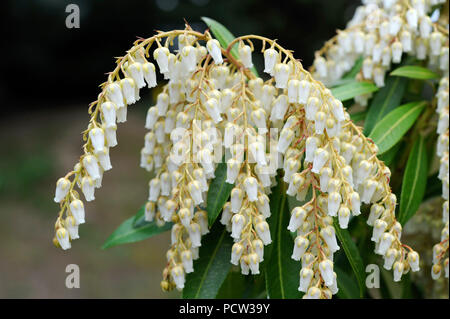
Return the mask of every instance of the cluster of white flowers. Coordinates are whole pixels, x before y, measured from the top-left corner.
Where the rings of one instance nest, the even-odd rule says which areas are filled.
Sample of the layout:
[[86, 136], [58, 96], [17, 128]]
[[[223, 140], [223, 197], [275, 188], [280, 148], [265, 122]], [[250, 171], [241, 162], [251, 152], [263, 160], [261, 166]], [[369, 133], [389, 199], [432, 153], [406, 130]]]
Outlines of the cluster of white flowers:
[[[108, 149], [117, 144], [115, 135], [116, 123], [126, 121], [126, 107], [139, 99], [139, 88], [156, 86], [156, 67], [147, 60], [151, 44], [157, 44], [152, 54], [160, 72], [168, 81], [147, 113], [145, 142], [141, 154], [141, 166], [154, 174], [149, 184], [149, 194], [145, 209], [145, 219], [160, 225], [172, 221], [171, 243], [161, 285], [164, 290], [184, 288], [186, 274], [193, 271], [193, 260], [198, 258], [202, 235], [208, 233], [208, 216], [205, 210], [210, 180], [214, 178], [217, 164], [225, 157], [227, 167], [226, 182], [233, 185], [228, 203], [224, 205], [220, 220], [235, 240], [230, 253], [231, 264], [239, 265], [243, 274], [258, 274], [260, 262], [264, 259], [264, 246], [273, 242], [267, 220], [270, 215], [269, 194], [277, 182], [278, 168], [284, 171], [282, 183], [288, 183], [287, 194], [307, 203], [292, 210], [288, 230], [297, 233], [291, 258], [302, 261], [299, 290], [306, 293], [304, 298], [329, 298], [338, 291], [332, 256], [339, 248], [332, 219], [337, 216], [340, 228], [347, 228], [351, 215], [358, 216], [362, 204], [372, 204], [368, 225], [374, 226], [372, 239], [376, 244], [376, 252], [384, 257], [387, 270], [393, 268], [396, 282], [409, 270], [418, 271], [419, 255], [400, 241], [402, 228], [395, 218], [396, 197], [389, 188], [390, 170], [376, 157], [377, 147], [361, 133], [361, 129], [352, 123], [343, 106], [321, 82], [315, 80], [292, 55], [273, 40], [257, 36], [245, 36], [236, 39], [240, 59], [235, 58], [207, 33], [201, 34], [188, 29], [166, 32], [136, 43], [109, 76], [97, 101], [86, 134], [85, 153], [73, 171], [57, 183], [55, 201], [62, 203], [57, 223], [56, 240], [63, 249], [70, 248], [70, 240], [76, 238], [76, 225], [84, 221], [84, 208], [73, 186], [78, 183], [87, 201], [94, 200], [94, 188], [100, 186], [103, 171], [111, 168]], [[272, 77], [265, 81], [251, 72], [253, 45], [252, 40], [262, 40], [265, 72]], [[171, 52], [169, 45], [177, 37], [179, 50]], [[166, 40], [164, 47], [160, 41], [164, 36]], [[65, 210], [67, 217], [62, 219]]]
[[[141, 50], [133, 54], [129, 53], [120, 66], [124, 74], [124, 79], [114, 80], [114, 76], [110, 75], [107, 82], [102, 85], [103, 89], [97, 101], [91, 104], [89, 112], [93, 112], [90, 123], [83, 137], [86, 142], [83, 147], [84, 153], [72, 171], [57, 181], [54, 201], [61, 204], [61, 210], [55, 225], [56, 233], [54, 240], [55, 245], [59, 245], [64, 250], [71, 248], [71, 240], [79, 238], [77, 227], [85, 222], [85, 214], [84, 205], [74, 187], [76, 185], [80, 188], [86, 201], [93, 201], [95, 197], [95, 189], [101, 187], [103, 172], [112, 169], [109, 153], [109, 148], [117, 146], [116, 132], [118, 123], [125, 122], [127, 117], [127, 107], [140, 99], [139, 89], [147, 85], [150, 88], [156, 86], [156, 78], [153, 64], [146, 61]], [[68, 179], [73, 175], [73, 180]], [[67, 217], [63, 217], [65, 211]]]
[[[444, 35], [434, 23], [439, 13], [438, 9], [430, 18], [428, 14], [434, 6], [442, 4], [446, 0], [363, 0], [363, 5], [358, 7], [353, 17], [349, 22], [346, 29], [338, 32], [336, 36], [329, 40], [323, 48], [316, 52], [313, 76], [328, 85], [332, 85], [353, 67], [358, 58], [363, 57], [362, 72], [358, 76], [358, 80], [371, 80], [379, 87], [384, 86], [384, 78], [392, 63], [396, 64], [401, 62], [403, 53], [415, 57], [419, 60], [427, 60], [430, 68], [449, 73], [449, 59], [448, 35]], [[366, 94], [355, 98], [355, 101], [365, 106], [372, 94]]]
[[442, 181], [442, 195], [444, 202], [442, 207], [443, 213], [442, 219], [445, 224], [441, 234], [441, 242], [437, 244], [433, 247], [433, 265], [431, 274], [433, 279], [436, 279], [440, 277], [442, 272], [442, 268], [444, 268], [446, 278], [449, 278], [449, 258], [448, 254], [449, 246], [449, 77], [447, 76], [441, 79], [437, 95], [437, 112], [439, 116], [437, 131], [438, 135], [439, 135], [437, 145], [437, 154], [440, 159], [439, 179]]

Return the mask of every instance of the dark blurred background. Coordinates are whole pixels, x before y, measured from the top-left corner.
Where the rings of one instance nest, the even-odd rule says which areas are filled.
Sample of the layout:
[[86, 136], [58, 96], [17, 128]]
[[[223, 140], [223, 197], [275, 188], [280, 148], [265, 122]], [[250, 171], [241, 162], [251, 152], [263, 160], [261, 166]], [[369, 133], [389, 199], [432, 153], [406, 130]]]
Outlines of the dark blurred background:
[[[150, 37], [155, 31], [184, 28], [184, 17], [197, 31], [204, 31], [206, 27], [200, 18], [206, 15], [226, 25], [234, 35], [256, 34], [278, 39], [279, 44], [295, 51], [295, 57], [302, 59], [305, 68], [310, 66], [316, 50], [352, 17], [359, 0], [308, 0], [286, 1], [236, 0], [130, 0], [126, 1], [48, 0], [7, 0], [0, 3], [1, 44], [0, 91], [0, 217], [0, 298], [158, 298], [177, 297], [179, 293], [163, 294], [159, 287], [169, 236], [164, 234], [140, 243], [116, 247], [103, 251], [100, 246], [121, 222], [135, 213], [146, 200], [149, 176], [139, 165], [139, 152], [143, 144], [145, 112], [152, 102], [152, 94], [143, 93], [143, 99], [130, 109], [128, 122], [120, 126], [118, 132], [119, 146], [111, 150], [111, 158], [114, 169], [105, 175], [102, 188], [96, 191], [96, 201], [86, 204], [87, 223], [80, 227], [80, 239], [73, 243], [71, 251], [63, 252], [52, 247], [53, 225], [59, 208], [53, 201], [55, 181], [71, 169], [81, 154], [81, 131], [85, 129], [88, 121], [87, 106], [99, 93], [98, 85], [106, 79], [105, 73], [114, 69], [114, 57], [123, 55], [137, 37]], [[67, 289], [64, 284], [66, 276], [65, 267], [71, 263], [79, 264], [81, 272], [81, 289]], [[81, 16], [79, 29], [66, 29], [66, 6], [71, 3], [78, 4]]]

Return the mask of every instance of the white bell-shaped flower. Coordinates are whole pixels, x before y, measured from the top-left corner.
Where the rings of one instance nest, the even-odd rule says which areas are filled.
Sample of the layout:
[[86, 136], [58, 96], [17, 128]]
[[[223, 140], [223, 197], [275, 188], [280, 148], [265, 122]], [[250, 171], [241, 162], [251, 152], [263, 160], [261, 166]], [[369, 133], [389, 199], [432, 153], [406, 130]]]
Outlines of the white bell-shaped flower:
[[60, 227], [56, 232], [56, 237], [60, 246], [63, 250], [66, 250], [71, 248], [71, 245], [69, 237], [69, 232], [64, 228]]
[[192, 222], [188, 228], [189, 237], [190, 237], [192, 245], [193, 248], [200, 247], [201, 245], [201, 229], [200, 225], [194, 222]]
[[322, 135], [325, 128], [325, 123], [326, 115], [324, 112], [320, 111], [315, 114], [315, 133], [321, 135]]
[[276, 50], [272, 49], [268, 49], [264, 51], [264, 66], [265, 64], [264, 72], [269, 74], [272, 76], [273, 76], [274, 70], [274, 68], [278, 60], [279, 53]]
[[125, 78], [121, 80], [120, 79], [120, 83], [122, 90], [123, 95], [127, 105], [133, 104], [137, 101], [136, 96], [136, 85], [133, 79], [131, 78]]
[[239, 243], [234, 243], [232, 247], [231, 258], [231, 263], [237, 266], [244, 250], [244, 247]]
[[88, 173], [89, 175], [94, 181], [99, 179], [100, 177], [100, 170], [98, 162], [96, 157], [92, 155], [87, 155], [83, 158], [82, 162], [84, 167]]
[[230, 184], [234, 184], [237, 177], [239, 173], [241, 165], [240, 164], [236, 159], [232, 158], [227, 161], [227, 175], [226, 182]]
[[351, 209], [352, 211], [353, 216], [357, 216], [361, 214], [360, 207], [361, 207], [361, 203], [359, 194], [356, 192], [352, 192], [350, 196]]
[[284, 154], [290, 145], [295, 136], [295, 134], [293, 130], [288, 128], [286, 129], [284, 129], [281, 131], [280, 138], [277, 144], [277, 151], [280, 153]]
[[320, 273], [325, 283], [325, 285], [330, 286], [332, 285], [334, 280], [333, 267], [333, 263], [331, 260], [327, 259], [319, 263], [319, 267]]
[[419, 271], [420, 270], [419, 263], [419, 256], [417, 252], [413, 251], [412, 251], [408, 253], [408, 257], [407, 259], [412, 271], [415, 272]]
[[65, 228], [66, 228], [69, 234], [71, 240], [77, 239], [79, 238], [78, 229], [78, 225], [76, 222], [75, 218], [72, 216], [68, 216], [64, 221]]
[[307, 292], [313, 277], [314, 273], [311, 269], [305, 266], [301, 268], [300, 275], [300, 281], [298, 290], [302, 292]]
[[91, 201], [95, 200], [94, 191], [95, 193], [95, 186], [94, 181], [91, 177], [87, 176], [86, 176], [82, 178], [81, 183], [81, 188], [86, 200], [87, 201]]
[[166, 93], [160, 93], [157, 98], [156, 107], [158, 111], [158, 116], [164, 116], [166, 115], [169, 104], [169, 95]]
[[154, 219], [156, 212], [156, 206], [154, 202], [149, 201], [149, 202], [146, 203], [145, 208], [144, 217], [145, 221], [150, 222], [152, 222]]
[[149, 184], [149, 196], [148, 200], [151, 201], [156, 202], [158, 199], [160, 195], [161, 189], [161, 182], [159, 178], [156, 177], [152, 179]]
[[114, 103], [108, 101], [101, 104], [101, 109], [103, 116], [105, 122], [104, 123], [106, 127], [112, 127], [116, 125], [116, 107]]
[[298, 261], [302, 259], [301, 258], [304, 254], [309, 245], [309, 240], [306, 238], [302, 236], [297, 236], [294, 243], [294, 247], [293, 252], [291, 258]]
[[89, 131], [89, 137], [93, 147], [96, 152], [103, 150], [103, 149], [105, 145], [105, 138], [103, 129], [96, 127]]
[[193, 259], [192, 252], [189, 250], [184, 250], [181, 254], [181, 258], [183, 266], [185, 273], [190, 273], [194, 271], [193, 266]]
[[179, 266], [176, 266], [171, 269], [171, 275], [175, 284], [177, 289], [181, 290], [184, 288], [185, 280], [185, 274], [183, 270], [183, 267]]
[[188, 45], [189, 46], [184, 46], [181, 50], [181, 60], [183, 64], [184, 68], [187, 72], [192, 72], [195, 70], [197, 61], [196, 49], [192, 46]]
[[106, 139], [106, 143], [108, 147], [113, 147], [117, 145], [117, 140], [116, 135], [117, 127], [115, 124], [114, 126], [108, 127], [103, 127], [104, 129]]
[[313, 168], [310, 170], [314, 173], [319, 174], [322, 167], [325, 165], [329, 158], [329, 152], [322, 148], [315, 149], [313, 163]]
[[215, 124], [216, 124], [222, 121], [222, 118], [220, 114], [221, 113], [220, 111], [219, 104], [218, 100], [214, 98], [211, 98], [206, 101], [205, 106], [208, 113], [211, 117]]
[[207, 42], [206, 47], [209, 53], [213, 59], [216, 65], [217, 64], [222, 64], [223, 62], [222, 54], [221, 51], [221, 47], [219, 41], [215, 39], [212, 39]]
[[138, 62], [133, 62], [135, 63], [131, 63], [127, 68], [126, 71], [129, 75], [134, 81], [137, 86], [138, 89], [143, 88], [146, 84], [144, 79], [144, 75], [142, 67], [142, 64]]
[[310, 95], [311, 87], [311, 83], [305, 80], [301, 80], [303, 81], [300, 81], [298, 89], [298, 103], [302, 104], [306, 104]]
[[372, 241], [377, 242], [378, 242], [383, 234], [387, 227], [387, 223], [384, 221], [380, 219], [377, 219], [374, 223], [373, 229], [373, 233], [371, 239]]
[[169, 72], [168, 63], [170, 53], [169, 49], [164, 47], [156, 48], [153, 54], [154, 59], [156, 60], [161, 74], [163, 74]]
[[384, 263], [383, 267], [387, 270], [391, 270], [394, 263], [398, 255], [398, 251], [396, 249], [390, 248], [392, 249], [388, 249], [388, 250], [384, 256]]
[[286, 228], [291, 232], [295, 232], [303, 223], [307, 215], [307, 213], [305, 209], [301, 207], [295, 207], [292, 212], [291, 215], [288, 227]]
[[243, 183], [245, 190], [247, 194], [248, 198], [250, 202], [253, 202], [257, 200], [258, 190], [258, 184], [257, 179], [251, 176], [247, 176], [249, 177], [246, 177]]
[[75, 220], [78, 225], [81, 224], [85, 223], [85, 213], [84, 206], [82, 201], [78, 199], [74, 199], [76, 200], [71, 201], [69, 206], [71, 214], [75, 219]]
[[194, 201], [195, 205], [198, 205], [204, 202], [202, 196], [201, 185], [199, 181], [195, 180], [196, 181], [191, 181], [188, 185], [188, 187], [189, 193]]
[[389, 233], [385, 233], [381, 236], [377, 251], [375, 252], [378, 253], [380, 255], [385, 255], [388, 249], [391, 247], [392, 243], [394, 240], [395, 239], [393, 235]]
[[325, 241], [327, 245], [331, 252], [334, 252], [340, 249], [340, 247], [338, 246], [335, 234], [335, 230], [334, 230], [333, 226], [327, 226], [320, 231], [320, 234]]
[[342, 199], [341, 195], [337, 192], [333, 192], [328, 195], [328, 210], [327, 212], [329, 216], [337, 216], [337, 213], [339, 209]]
[[274, 76], [276, 84], [276, 88], [282, 88], [282, 89], [286, 88], [290, 73], [290, 69], [288, 65], [283, 63], [279, 63], [275, 65], [274, 70]]
[[113, 103], [118, 107], [122, 107], [125, 105], [120, 84], [117, 82], [111, 82], [113, 83], [109, 83], [106, 87], [106, 93], [107, 99]]
[[66, 178], [61, 178], [57, 180], [56, 187], [54, 201], [58, 203], [62, 201], [65, 198], [68, 193], [70, 189], [70, 180]]
[[251, 48], [249, 45], [244, 45], [239, 47], [239, 57], [243, 65], [247, 68], [253, 68]]
[[320, 141], [317, 137], [313, 136], [311, 136], [306, 139], [306, 141], [305, 162], [313, 162], [315, 154], [315, 152], [317, 149], [320, 142]]
[[235, 214], [232, 218], [231, 220], [232, 222], [232, 230], [231, 237], [235, 239], [239, 239], [241, 235], [241, 233], [245, 223], [245, 218], [243, 215], [239, 214]]
[[340, 228], [345, 229], [347, 230], [350, 217], [350, 212], [349, 208], [345, 206], [341, 206], [338, 212], [338, 217]]
[[403, 262], [400, 262], [398, 261], [394, 263], [393, 268], [393, 278], [394, 282], [398, 282], [400, 281], [404, 271], [404, 266]]
[[433, 27], [430, 17], [426, 15], [425, 15], [420, 18], [420, 22], [419, 26], [420, 36], [425, 39], [428, 39], [432, 33]]
[[146, 83], [147, 81], [148, 88], [151, 88], [156, 87], [157, 83], [156, 76], [155, 68], [154, 64], [149, 62], [145, 62], [142, 66], [143, 73]]
[[269, 199], [267, 195], [266, 194], [262, 194], [258, 196], [258, 200], [256, 201], [256, 205], [259, 212], [266, 218], [270, 217], [271, 213], [270, 210]]
[[305, 109], [305, 115], [308, 120], [311, 121], [315, 120], [315, 116], [319, 109], [320, 103], [319, 99], [317, 97], [311, 96], [308, 100]]
[[407, 22], [409, 26], [412, 31], [416, 30], [418, 26], [418, 15], [417, 10], [413, 9], [415, 8], [411, 8], [406, 12], [406, 16]]
[[256, 231], [258, 235], [264, 244], [265, 245], [267, 245], [271, 243], [271, 236], [269, 226], [267, 222], [263, 221], [256, 224]]
[[96, 151], [96, 156], [100, 165], [104, 171], [106, 171], [112, 169], [112, 166], [110, 161], [109, 150], [107, 147], [103, 147], [103, 149], [97, 152]]

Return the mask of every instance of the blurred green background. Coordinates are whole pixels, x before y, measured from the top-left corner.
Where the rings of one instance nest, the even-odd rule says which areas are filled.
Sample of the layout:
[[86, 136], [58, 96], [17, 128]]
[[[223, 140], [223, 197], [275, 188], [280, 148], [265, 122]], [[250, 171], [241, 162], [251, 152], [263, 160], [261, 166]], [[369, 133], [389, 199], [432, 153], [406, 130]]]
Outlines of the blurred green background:
[[[179, 0], [115, 1], [8, 0], [1, 2], [1, 34], [3, 43], [0, 86], [0, 195], [0, 298], [161, 298], [178, 297], [179, 293], [162, 293], [159, 284], [169, 242], [169, 233], [163, 234], [143, 242], [116, 247], [104, 251], [100, 249], [105, 240], [122, 221], [135, 214], [147, 198], [149, 174], [139, 167], [140, 150], [143, 145], [145, 112], [152, 102], [152, 93], [142, 92], [143, 100], [130, 108], [127, 123], [119, 126], [118, 137], [119, 145], [111, 150], [113, 170], [104, 175], [102, 188], [96, 191], [96, 201], [86, 204], [86, 223], [80, 227], [80, 239], [74, 242], [69, 252], [64, 252], [52, 246], [53, 226], [59, 207], [53, 201], [56, 180], [71, 169], [81, 154], [81, 131], [85, 129], [88, 121], [87, 106], [99, 93], [98, 85], [106, 79], [105, 73], [113, 69], [114, 57], [122, 55], [131, 45], [137, 36], [148, 37], [156, 30], [166, 30], [184, 27], [184, 17], [195, 30], [204, 31], [205, 26], [199, 17], [207, 16], [222, 22], [236, 35], [257, 34], [277, 39], [280, 44], [295, 51], [295, 55], [308, 67], [312, 62], [314, 51], [319, 47], [350, 19], [359, 1], [351, 0], [308, 0], [286, 1], [230, 0], [225, 1], [199, 0], [183, 1]], [[65, 24], [65, 6], [70, 3], [78, 4], [82, 15], [80, 29], [66, 29]], [[81, 272], [81, 289], [67, 289], [65, 285], [67, 264], [78, 264]]]

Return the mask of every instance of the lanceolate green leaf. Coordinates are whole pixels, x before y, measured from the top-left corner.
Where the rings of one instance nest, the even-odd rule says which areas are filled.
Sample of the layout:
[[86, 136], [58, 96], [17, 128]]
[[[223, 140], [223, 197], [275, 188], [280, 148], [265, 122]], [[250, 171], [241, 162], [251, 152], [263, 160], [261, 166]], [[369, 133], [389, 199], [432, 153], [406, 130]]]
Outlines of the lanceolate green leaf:
[[426, 106], [426, 102], [422, 101], [423, 102], [412, 102], [399, 107], [389, 113], [379, 122], [378, 122], [369, 136], [377, 145], [379, 149], [379, 154], [383, 154], [394, 146], [414, 124], [420, 114]]
[[[139, 221], [134, 224], [135, 220], [135, 216], [128, 219], [121, 224], [110, 236], [106, 241], [102, 247], [104, 249], [114, 246], [127, 243], [131, 243], [141, 241], [171, 229], [173, 223], [167, 223], [161, 227], [157, 226], [155, 221], [151, 222], [145, 222]], [[143, 216], [144, 212], [144, 208], [142, 208], [136, 215], [140, 214]]]
[[424, 80], [431, 79], [435, 79], [439, 78], [439, 75], [427, 68], [426, 68], [419, 66], [415, 66], [411, 65], [409, 66], [403, 66], [396, 69], [390, 73], [390, 75], [395, 76], [405, 77], [408, 78]]
[[207, 209], [209, 225], [213, 225], [222, 208], [228, 199], [233, 188], [233, 184], [226, 183], [227, 167], [226, 163], [221, 162], [223, 163], [219, 163], [215, 171], [215, 177], [210, 184], [207, 195]]
[[[204, 21], [212, 32], [214, 36], [219, 42], [223, 48], [227, 48], [230, 42], [235, 39], [234, 35], [223, 25], [215, 20], [207, 17], [200, 18]], [[239, 56], [238, 49], [238, 42], [230, 50], [231, 54], [236, 58], [240, 57]], [[255, 75], [259, 75], [256, 70], [253, 66], [251, 70]]]
[[366, 110], [364, 111], [363, 111], [351, 114], [350, 115], [351, 120], [356, 123], [364, 120], [367, 115], [367, 110]]
[[269, 222], [270, 227], [275, 231], [272, 237], [272, 241], [273, 249], [269, 256], [265, 256], [265, 259], [268, 258], [265, 266], [266, 276], [266, 287], [269, 298], [274, 299], [282, 299], [299, 298], [301, 295], [298, 289], [300, 264], [291, 259], [294, 242], [287, 228], [289, 223], [290, 215], [287, 203], [284, 182], [278, 179], [278, 185], [274, 189], [271, 195], [271, 200], [279, 204], [270, 207], [278, 207], [279, 210], [271, 210], [271, 216]]
[[342, 101], [349, 100], [357, 96], [370, 93], [379, 90], [373, 83], [353, 81], [354, 82], [344, 84], [340, 86], [332, 88], [331, 89], [334, 97]]
[[338, 238], [342, 247], [355, 275], [358, 282], [359, 290], [360, 297], [363, 297], [365, 289], [365, 270], [363, 262], [359, 252], [349, 233], [346, 229], [341, 229], [336, 218], [334, 220], [334, 227]]
[[194, 272], [187, 274], [186, 277], [185, 287], [183, 290], [183, 298], [190, 298], [194, 299], [201, 298], [215, 298], [217, 295], [221, 286], [226, 278], [231, 266], [230, 260], [231, 254], [232, 241], [224, 226], [216, 222], [210, 231], [202, 240], [202, 245], [199, 251], [199, 258], [194, 263]]
[[385, 165], [389, 166], [392, 164], [398, 153], [401, 148], [402, 144], [403, 143], [399, 142], [387, 151], [382, 154], [380, 154], [379, 153], [378, 158], [385, 163]]
[[335, 265], [334, 267], [334, 271], [336, 272], [339, 291], [338, 290], [337, 296], [342, 299], [356, 299], [360, 297], [359, 288], [355, 280], [348, 274], [342, 270], [342, 269]]
[[147, 223], [145, 220], [145, 206], [146, 205], [142, 206], [138, 212], [134, 217], [133, 222], [133, 227], [135, 227], [139, 226], [143, 223]]
[[428, 160], [425, 142], [425, 137], [420, 136], [416, 140], [409, 156], [403, 178], [400, 200], [399, 218], [399, 222], [403, 225], [415, 214], [423, 199], [427, 182]]
[[378, 91], [375, 95], [370, 105], [368, 113], [365, 120], [364, 133], [367, 137], [377, 123], [379, 121], [387, 114], [396, 107], [400, 105], [406, 86], [407, 82], [407, 78], [397, 77], [388, 77], [386, 80], [385, 86]]

